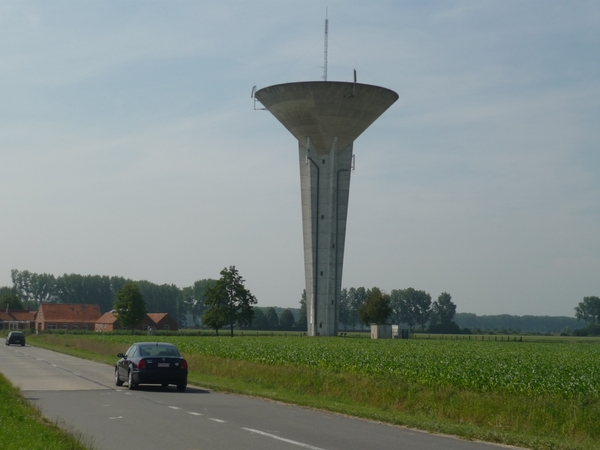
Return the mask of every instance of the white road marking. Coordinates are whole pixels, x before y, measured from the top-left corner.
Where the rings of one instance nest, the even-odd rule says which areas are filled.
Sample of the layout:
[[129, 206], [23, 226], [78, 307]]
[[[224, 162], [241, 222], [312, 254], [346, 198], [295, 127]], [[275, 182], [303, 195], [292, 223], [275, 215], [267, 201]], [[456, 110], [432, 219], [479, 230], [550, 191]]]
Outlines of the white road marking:
[[122, 416], [117, 416], [119, 417], [109, 417], [110, 420], [117, 419], [122, 419]]
[[312, 450], [324, 450], [324, 449], [307, 444], [280, 437], [279, 436], [268, 433], [253, 429], [245, 428], [241, 428], [247, 431], [258, 434], [278, 440], [285, 442], [305, 448]]
[[226, 423], [226, 421], [219, 419], [213, 418], [209, 418], [209, 420], [214, 421], [220, 423]]
[[176, 410], [182, 409], [180, 407], [172, 406], [168, 406], [168, 408]]
[[187, 413], [195, 416], [199, 416], [203, 415], [201, 413], [193, 412], [189, 412]]

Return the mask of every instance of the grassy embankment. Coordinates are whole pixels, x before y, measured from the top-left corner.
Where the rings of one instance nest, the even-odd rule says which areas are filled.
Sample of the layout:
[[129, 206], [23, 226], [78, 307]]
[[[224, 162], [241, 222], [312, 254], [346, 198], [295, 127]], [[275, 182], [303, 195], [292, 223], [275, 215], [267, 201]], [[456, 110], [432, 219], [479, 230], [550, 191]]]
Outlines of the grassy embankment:
[[[190, 383], [218, 390], [254, 395], [410, 427], [475, 439], [547, 450], [600, 449], [600, 399], [598, 393], [600, 380], [587, 372], [577, 381], [577, 370], [583, 370], [582, 358], [593, 358], [588, 363], [596, 367], [600, 359], [598, 345], [581, 339], [577, 341], [545, 339], [536, 343], [505, 342], [412, 340], [408, 342], [329, 338], [312, 339], [292, 337], [201, 338], [168, 336], [155, 339], [174, 342], [184, 353], [190, 364]], [[131, 342], [149, 339], [141, 336], [39, 335], [28, 338], [30, 343], [112, 364], [116, 361], [116, 353], [124, 351]], [[408, 348], [406, 366], [421, 366], [417, 372], [386, 372], [385, 361], [373, 360], [372, 354], [394, 355]], [[341, 360], [343, 354], [356, 354], [359, 361], [350, 370], [334, 367], [325, 361], [327, 357]], [[507, 373], [498, 373], [496, 360], [502, 360]], [[535, 377], [530, 372], [547, 371], [547, 375]], [[571, 353], [579, 355], [577, 361], [568, 359]], [[457, 375], [462, 364], [469, 371]], [[559, 364], [569, 366], [564, 370], [554, 367]], [[294, 357], [305, 362], [289, 363]], [[447, 381], [456, 376], [465, 380]], [[461, 364], [453, 364], [460, 357]]]
[[82, 438], [76, 434], [69, 433], [61, 429], [55, 424], [49, 422], [41, 416], [40, 412], [23, 397], [20, 391], [12, 386], [4, 376], [0, 373], [0, 449], [5, 450], [85, 450], [93, 447], [85, 445]]

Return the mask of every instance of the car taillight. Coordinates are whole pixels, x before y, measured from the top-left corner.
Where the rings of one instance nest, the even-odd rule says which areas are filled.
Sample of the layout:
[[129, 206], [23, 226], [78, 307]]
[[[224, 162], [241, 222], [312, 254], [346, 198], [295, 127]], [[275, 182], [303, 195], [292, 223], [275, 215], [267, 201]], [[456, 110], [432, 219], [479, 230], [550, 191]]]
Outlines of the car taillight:
[[138, 369], [145, 369], [147, 365], [146, 360], [142, 359], [138, 362]]
[[189, 369], [188, 368], [188, 364], [186, 360], [184, 358], [181, 362], [181, 368], [185, 370]]

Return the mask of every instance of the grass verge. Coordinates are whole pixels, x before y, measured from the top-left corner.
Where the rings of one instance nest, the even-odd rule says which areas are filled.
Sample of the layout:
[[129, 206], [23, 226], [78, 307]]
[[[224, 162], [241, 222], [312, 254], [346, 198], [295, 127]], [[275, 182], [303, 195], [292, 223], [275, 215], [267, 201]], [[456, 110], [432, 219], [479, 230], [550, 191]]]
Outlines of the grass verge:
[[84, 438], [76, 433], [70, 433], [61, 429], [58, 425], [43, 418], [40, 412], [26, 400], [18, 389], [12, 386], [4, 376], [0, 373], [0, 449], [5, 450], [87, 450], [94, 448], [89, 444], [84, 444]]
[[[339, 373], [316, 367], [302, 367], [264, 364], [243, 360], [236, 360], [192, 353], [185, 355], [190, 365], [189, 383], [217, 390], [251, 395], [434, 432], [455, 435], [464, 438], [514, 445], [539, 450], [584, 450], [600, 448], [600, 404], [598, 399], [567, 399], [550, 396], [526, 397], [513, 394], [484, 393], [449, 387], [433, 387], [404, 381], [393, 377]], [[124, 350], [122, 344], [76, 336], [39, 335], [30, 337], [29, 343], [114, 365], [116, 353]]]

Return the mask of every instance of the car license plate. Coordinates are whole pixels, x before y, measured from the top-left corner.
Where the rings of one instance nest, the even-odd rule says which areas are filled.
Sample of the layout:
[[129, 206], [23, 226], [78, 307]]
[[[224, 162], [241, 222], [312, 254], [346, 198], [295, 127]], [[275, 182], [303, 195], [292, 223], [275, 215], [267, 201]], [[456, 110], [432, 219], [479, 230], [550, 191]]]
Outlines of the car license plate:
[[158, 363], [158, 367], [168, 367], [171, 365], [168, 363]]

